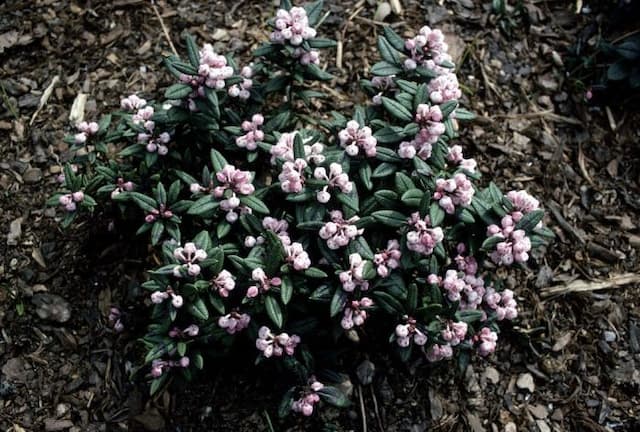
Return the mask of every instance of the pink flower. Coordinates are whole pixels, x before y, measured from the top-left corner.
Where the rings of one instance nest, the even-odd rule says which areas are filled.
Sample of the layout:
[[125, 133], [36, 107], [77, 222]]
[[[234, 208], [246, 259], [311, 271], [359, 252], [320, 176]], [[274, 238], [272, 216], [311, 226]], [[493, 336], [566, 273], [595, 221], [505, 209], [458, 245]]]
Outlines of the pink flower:
[[515, 222], [511, 215], [505, 215], [501, 221], [501, 226], [495, 225], [490, 225], [487, 229], [487, 237], [499, 237], [505, 240], [496, 244], [496, 249], [488, 255], [494, 263], [500, 265], [511, 265], [513, 262], [524, 263], [530, 258], [528, 253], [531, 249], [531, 241], [526, 235], [525, 231], [520, 229], [515, 230]]
[[188, 242], [183, 247], [179, 247], [174, 250], [173, 255], [181, 264], [175, 267], [173, 273], [175, 277], [182, 277], [184, 271], [186, 270], [187, 274], [194, 277], [200, 274], [201, 270], [200, 266], [197, 263], [206, 259], [208, 255], [204, 249], [199, 249], [193, 242]]
[[[281, 134], [276, 144], [271, 147], [270, 152], [272, 154], [271, 163], [275, 165], [277, 158], [281, 158], [292, 163], [294, 160], [294, 150], [293, 152], [295, 136], [299, 134], [296, 130], [295, 132]], [[305, 161], [309, 163], [322, 164], [325, 160], [325, 156], [323, 155], [324, 145], [320, 143], [315, 143], [311, 145], [304, 144], [305, 157]], [[311, 141], [313, 137], [303, 138], [303, 143]]]
[[257, 284], [249, 287], [245, 296], [249, 298], [254, 298], [260, 293], [266, 292], [270, 290], [272, 286], [279, 287], [282, 283], [281, 278], [277, 277], [268, 277], [262, 268], [258, 267], [252, 271], [252, 275], [251, 277], [253, 281], [257, 282]]
[[132, 111], [140, 109], [147, 105], [147, 101], [141, 98], [134, 94], [133, 94], [125, 98], [121, 99], [121, 108], [128, 111]]
[[252, 177], [250, 172], [237, 169], [232, 165], [227, 165], [222, 168], [222, 170], [216, 173], [216, 178], [220, 186], [214, 191], [214, 195], [219, 198], [224, 190], [229, 189], [241, 195], [250, 195], [255, 191], [255, 187], [252, 184]]
[[458, 100], [462, 95], [456, 75], [453, 73], [449, 72], [441, 75], [431, 80], [428, 85], [429, 96], [432, 102], [436, 104], [440, 104], [452, 100]]
[[264, 326], [259, 329], [258, 338], [256, 341], [256, 348], [262, 352], [265, 358], [269, 358], [273, 356], [279, 357], [285, 355], [293, 356], [296, 346], [301, 342], [299, 336], [295, 335], [290, 336], [286, 333], [282, 333], [278, 335], [273, 334], [269, 328]]
[[230, 272], [226, 270], [222, 270], [211, 282], [212, 287], [216, 290], [220, 296], [224, 298], [228, 297], [230, 292], [235, 288], [235, 280], [233, 276]]
[[265, 121], [261, 114], [254, 114], [251, 121], [244, 121], [242, 124], [242, 129], [247, 133], [236, 138], [236, 145], [241, 148], [245, 148], [251, 151], [256, 150], [258, 142], [262, 141], [264, 138], [264, 132], [259, 129]]
[[329, 173], [327, 176], [326, 168], [322, 167], [317, 167], [314, 171], [314, 178], [318, 180], [324, 180], [328, 182], [328, 186], [325, 186], [323, 190], [318, 192], [317, 198], [319, 202], [324, 203], [328, 202], [331, 196], [327, 191], [328, 187], [339, 189], [342, 193], [349, 194], [353, 189], [353, 184], [350, 180], [348, 174], [343, 172], [342, 165], [335, 163], [331, 163], [329, 169]]
[[340, 144], [345, 150], [348, 155], [353, 157], [359, 154], [361, 149], [367, 157], [376, 157], [376, 152], [377, 140], [372, 135], [372, 131], [368, 126], [360, 127], [357, 121], [352, 120], [347, 123], [346, 128], [340, 131], [338, 135]]
[[400, 243], [396, 240], [389, 240], [386, 249], [374, 255], [374, 263], [377, 267], [377, 274], [383, 278], [388, 276], [391, 270], [398, 268], [400, 264], [401, 253], [400, 248]]
[[455, 213], [455, 206], [467, 207], [471, 204], [475, 191], [471, 182], [464, 173], [456, 173], [454, 177], [446, 180], [441, 178], [436, 180], [436, 189], [433, 195], [434, 199], [438, 200], [440, 207], [444, 209], [447, 214], [451, 214]]
[[444, 34], [439, 30], [433, 30], [426, 26], [420, 29], [419, 33], [416, 37], [405, 40], [405, 50], [408, 52], [409, 58], [405, 60], [404, 66], [408, 70], [412, 70], [418, 66], [431, 70], [439, 75], [449, 73], [449, 69], [440, 65], [451, 62], [451, 57], [448, 53], [448, 46], [444, 41]]
[[276, 13], [275, 29], [270, 38], [271, 42], [276, 43], [283, 43], [287, 41], [293, 46], [300, 46], [304, 40], [315, 38], [316, 34], [316, 30], [309, 26], [309, 22], [304, 8], [298, 7], [294, 7], [289, 11], [280, 8]]
[[340, 273], [339, 278], [342, 284], [343, 291], [352, 292], [359, 287], [363, 292], [369, 289], [369, 282], [363, 278], [364, 269], [368, 262], [362, 259], [359, 253], [354, 253], [349, 255], [349, 260], [350, 268]]
[[306, 270], [311, 266], [311, 262], [308, 254], [303, 248], [302, 244], [295, 242], [290, 245], [284, 245], [285, 250], [287, 255], [285, 259], [288, 262], [292, 264], [294, 269], [298, 271]]
[[501, 321], [505, 319], [512, 320], [516, 318], [518, 314], [517, 305], [513, 291], [506, 289], [500, 293], [496, 291], [493, 287], [488, 287], [484, 296], [483, 299], [488, 309], [495, 311], [497, 320]]
[[312, 415], [314, 409], [314, 405], [320, 401], [320, 396], [316, 393], [323, 389], [324, 385], [318, 381], [317, 382], [313, 376], [309, 380], [309, 385], [302, 391], [299, 399], [292, 401], [291, 408], [292, 411], [300, 413], [306, 416]]
[[304, 171], [307, 166], [307, 162], [303, 159], [297, 159], [293, 162], [287, 161], [283, 164], [282, 171], [278, 177], [280, 184], [282, 190], [287, 193], [298, 193], [303, 190], [305, 181]]
[[228, 314], [223, 316], [218, 319], [218, 326], [226, 330], [230, 334], [234, 334], [242, 330], [247, 328], [249, 324], [251, 319], [248, 314], [241, 314], [237, 312], [232, 312]]
[[496, 347], [496, 344], [498, 337], [496, 332], [492, 331], [487, 327], [483, 327], [473, 338], [476, 343], [478, 343], [477, 349], [479, 354], [482, 356], [486, 356], [494, 352]]
[[338, 210], [330, 211], [330, 214], [332, 221], [326, 223], [319, 231], [319, 236], [323, 239], [327, 241], [327, 246], [333, 250], [346, 246], [352, 239], [364, 233], [364, 229], [358, 229], [354, 224], [359, 220], [359, 216], [354, 216], [348, 220], [344, 220], [342, 212]]
[[412, 342], [419, 346], [424, 346], [428, 339], [426, 334], [418, 328], [416, 320], [411, 317], [405, 316], [404, 319], [404, 323], [398, 324], [395, 329], [395, 340], [398, 345], [403, 348], [407, 348]]
[[420, 217], [419, 212], [414, 212], [408, 222], [409, 226], [411, 226], [411, 230], [407, 232], [406, 236], [408, 249], [426, 256], [431, 255], [437, 245], [443, 241], [444, 235], [442, 228], [440, 227], [430, 228], [431, 222], [429, 216], [425, 216], [422, 220]]
[[442, 345], [434, 344], [426, 350], [425, 355], [428, 361], [433, 362], [442, 361], [440, 360], [451, 358], [453, 355], [453, 351], [450, 345], [446, 344]]

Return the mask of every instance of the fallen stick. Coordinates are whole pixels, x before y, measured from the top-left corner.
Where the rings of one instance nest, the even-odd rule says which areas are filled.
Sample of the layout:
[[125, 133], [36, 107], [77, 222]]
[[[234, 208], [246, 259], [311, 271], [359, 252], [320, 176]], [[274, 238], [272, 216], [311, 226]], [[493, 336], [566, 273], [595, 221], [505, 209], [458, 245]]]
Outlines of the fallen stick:
[[564, 285], [558, 285], [542, 289], [541, 294], [542, 297], [547, 297], [555, 295], [560, 295], [578, 292], [590, 292], [605, 289], [618, 288], [625, 285], [636, 283], [640, 283], [640, 274], [636, 273], [626, 273], [613, 276], [607, 280], [597, 281], [592, 281], [576, 280]]
[[58, 75], [53, 77], [53, 78], [49, 86], [46, 88], [41, 97], [39, 105], [37, 109], [32, 116], [29, 125], [33, 125], [38, 115], [47, 103], [52, 93], [55, 86], [60, 79]]

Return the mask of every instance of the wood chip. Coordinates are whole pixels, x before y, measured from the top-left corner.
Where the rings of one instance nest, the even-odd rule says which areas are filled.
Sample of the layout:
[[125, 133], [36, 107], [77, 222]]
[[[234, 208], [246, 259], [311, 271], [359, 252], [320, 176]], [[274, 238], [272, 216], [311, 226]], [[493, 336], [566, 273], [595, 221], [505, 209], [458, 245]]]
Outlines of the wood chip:
[[588, 292], [606, 289], [618, 288], [629, 284], [640, 283], [640, 274], [634, 273], [624, 273], [626, 274], [613, 275], [610, 279], [602, 281], [591, 281], [577, 280], [565, 285], [558, 285], [543, 289], [541, 292], [542, 297], [579, 292]]

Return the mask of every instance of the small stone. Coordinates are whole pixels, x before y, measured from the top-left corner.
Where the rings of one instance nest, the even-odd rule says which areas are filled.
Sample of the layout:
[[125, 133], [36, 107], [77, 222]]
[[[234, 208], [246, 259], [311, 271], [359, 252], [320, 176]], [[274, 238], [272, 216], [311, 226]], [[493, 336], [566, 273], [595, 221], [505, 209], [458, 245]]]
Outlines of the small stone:
[[548, 424], [543, 420], [536, 420], [536, 424], [540, 432], [551, 432], [551, 430]]
[[520, 374], [516, 382], [516, 386], [520, 389], [523, 390], [527, 390], [531, 393], [533, 393], [535, 389], [535, 385], [533, 377], [530, 373], [523, 373], [525, 374]]
[[18, 240], [22, 234], [21, 224], [24, 218], [20, 217], [10, 222], [9, 232], [7, 236], [7, 245], [14, 246], [18, 244]]
[[479, 417], [473, 414], [469, 413], [467, 413], [466, 418], [467, 416], [467, 421], [469, 426], [473, 432], [486, 432], [486, 430], [482, 425], [481, 421]]
[[144, 427], [145, 430], [150, 431], [160, 431], [165, 429], [165, 421], [159, 411], [155, 408], [150, 408], [141, 414], [137, 415], [133, 419]]
[[69, 303], [59, 295], [47, 293], [38, 293], [32, 298], [32, 302], [36, 307], [36, 313], [41, 319], [55, 321], [61, 323], [63, 323], [69, 320], [71, 316], [71, 312]]
[[538, 82], [541, 87], [545, 90], [550, 91], [557, 91], [559, 87], [559, 85], [557, 81], [550, 76], [548, 75], [544, 75], [539, 78]]
[[609, 343], [614, 342], [617, 338], [616, 334], [614, 332], [610, 331], [604, 331], [603, 334], [604, 340]]
[[64, 416], [68, 413], [70, 408], [68, 404], [63, 403], [59, 403], [56, 407], [56, 413], [57, 417], [62, 417]]
[[387, 16], [391, 14], [392, 11], [391, 6], [388, 2], [383, 2], [379, 4], [377, 8], [374, 16], [374, 20], [382, 22]]
[[510, 422], [505, 425], [504, 432], [517, 432], [517, 428], [515, 424], [516, 423]]
[[375, 373], [375, 366], [372, 362], [368, 360], [363, 360], [357, 368], [356, 373], [358, 378], [362, 385], [368, 385], [372, 383], [373, 377]]
[[537, 404], [532, 406], [528, 406], [528, 408], [532, 415], [538, 419], [546, 419], [548, 416], [548, 411], [546, 407], [541, 404]]
[[31, 184], [39, 182], [42, 179], [43, 175], [42, 170], [38, 168], [30, 168], [25, 171], [25, 172], [23, 176], [23, 180], [28, 184]]
[[9, 358], [2, 367], [2, 373], [6, 376], [8, 380], [18, 382], [23, 382], [25, 378], [25, 365], [23, 359], [20, 357]]
[[51, 418], [47, 418], [44, 422], [45, 422], [45, 431], [49, 432], [62, 431], [74, 426], [70, 420], [60, 420]]
[[485, 379], [494, 385], [498, 383], [500, 379], [500, 375], [498, 371], [494, 368], [490, 366], [485, 369], [484, 374]]

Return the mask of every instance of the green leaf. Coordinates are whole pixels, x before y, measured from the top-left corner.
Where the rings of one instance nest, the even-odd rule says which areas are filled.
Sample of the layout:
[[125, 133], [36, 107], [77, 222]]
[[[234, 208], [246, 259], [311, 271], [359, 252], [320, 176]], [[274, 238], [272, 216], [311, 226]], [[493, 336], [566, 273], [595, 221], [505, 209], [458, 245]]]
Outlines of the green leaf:
[[327, 273], [319, 269], [314, 267], [311, 267], [305, 270], [304, 271], [304, 275], [310, 278], [324, 279], [324, 278], [328, 277]]
[[384, 36], [378, 36], [377, 43], [378, 49], [382, 59], [391, 64], [395, 65], [399, 65], [401, 61], [400, 57], [400, 53], [396, 50]]
[[293, 284], [290, 278], [289, 277], [286, 277], [282, 278], [282, 283], [280, 288], [281, 298], [282, 301], [284, 305], [287, 305], [290, 301], [292, 297], [293, 293]]
[[395, 191], [384, 189], [378, 190], [374, 193], [374, 196], [380, 205], [385, 208], [395, 207], [397, 204], [398, 195]]
[[184, 342], [178, 342], [177, 347], [177, 351], [179, 356], [182, 357], [186, 354], [187, 346], [188, 345]]
[[411, 178], [402, 172], [397, 172], [395, 175], [395, 189], [397, 193], [401, 195], [410, 189], [415, 188], [415, 185]]
[[397, 166], [391, 163], [383, 162], [375, 168], [372, 174], [372, 178], [382, 178], [387, 177], [394, 174], [397, 170]]
[[228, 163], [227, 161], [221, 153], [215, 149], [211, 149], [211, 154], [210, 154], [213, 170], [216, 173], [222, 170]]
[[333, 40], [329, 39], [321, 38], [317, 38], [309, 40], [308, 39], [309, 46], [312, 48], [319, 49], [323, 49], [335, 47], [337, 44], [337, 42]]
[[399, 35], [389, 26], [383, 26], [383, 32], [386, 39], [390, 44], [394, 48], [400, 52], [403, 52], [405, 48], [405, 40]]
[[220, 111], [219, 102], [216, 90], [208, 87], [205, 87], [205, 95], [213, 111], [213, 113], [216, 119], [220, 119]]
[[516, 224], [515, 229], [521, 229], [528, 233], [533, 230], [538, 223], [543, 219], [545, 213], [544, 210], [535, 210], [531, 212], [524, 215], [520, 221]]
[[193, 36], [189, 34], [185, 38], [185, 39], [189, 61], [194, 68], [198, 68], [200, 64], [199, 49]]
[[394, 100], [384, 96], [381, 99], [384, 107], [391, 115], [402, 121], [406, 122], [410, 122], [413, 120], [413, 116], [410, 111], [406, 108], [400, 103]]
[[442, 112], [443, 117], [445, 118], [449, 117], [451, 113], [455, 110], [458, 104], [458, 100], [450, 100], [440, 105], [440, 108]]
[[409, 313], [413, 313], [417, 307], [418, 289], [417, 285], [415, 283], [411, 283], [408, 287], [407, 294], [407, 308]]
[[346, 293], [340, 288], [337, 288], [335, 291], [333, 296], [331, 300], [330, 309], [330, 317], [334, 317], [342, 312], [348, 300]]
[[625, 79], [629, 76], [630, 68], [629, 64], [626, 61], [622, 60], [617, 62], [610, 65], [607, 71], [607, 78], [612, 81], [620, 81]]
[[429, 215], [431, 223], [431, 226], [436, 227], [441, 225], [445, 218], [446, 214], [444, 210], [440, 206], [438, 202], [433, 202], [430, 206], [429, 211]]
[[372, 215], [376, 220], [388, 226], [396, 228], [405, 225], [407, 221], [407, 217], [403, 214], [397, 211], [391, 210], [378, 210], [380, 211], [373, 212]]
[[318, 22], [321, 16], [322, 11], [323, 7], [323, 0], [319, 0], [305, 5], [304, 4], [304, 8], [306, 12], [309, 26], [314, 27]]
[[357, 192], [354, 185], [354, 188], [351, 193], [347, 194], [341, 192], [337, 192], [336, 196], [339, 201], [347, 208], [353, 210], [355, 213], [359, 212], [359, 201]]
[[198, 319], [202, 321], [206, 321], [209, 317], [209, 313], [205, 303], [201, 298], [197, 298], [188, 305], [188, 310], [191, 315]]
[[331, 386], [325, 386], [317, 392], [321, 399], [331, 405], [341, 408], [348, 407], [350, 404], [350, 402], [346, 395], [339, 389], [335, 387]]
[[484, 311], [480, 310], [474, 310], [468, 309], [470, 310], [462, 310], [455, 312], [455, 316], [457, 320], [470, 324], [474, 322], [479, 321], [484, 317]]
[[484, 251], [490, 251], [494, 250], [496, 245], [504, 241], [504, 237], [498, 236], [491, 236], [484, 240], [482, 244], [480, 249]]
[[269, 214], [270, 212], [269, 208], [265, 204], [264, 202], [253, 195], [246, 196], [240, 196], [240, 202], [250, 208], [257, 213], [264, 214]]
[[386, 312], [393, 315], [400, 314], [404, 312], [404, 307], [396, 298], [385, 292], [379, 290], [372, 292], [372, 297], [374, 297], [374, 301]]
[[414, 109], [417, 109], [418, 105], [422, 104], [426, 104], [429, 103], [429, 94], [427, 86], [425, 83], [421, 84], [417, 87], [413, 103], [414, 107]]
[[371, 167], [368, 162], [365, 162], [360, 166], [359, 171], [360, 180], [367, 190], [372, 190], [373, 186], [371, 179], [372, 172]]
[[294, 152], [294, 159], [304, 159], [306, 158], [306, 154], [302, 137], [298, 132], [294, 137], [294, 144], [293, 148]]
[[373, 65], [370, 71], [372, 75], [381, 76], [385, 76], [396, 75], [402, 72], [401, 68], [389, 63], [385, 61], [381, 61]]
[[206, 217], [212, 217], [214, 210], [218, 208], [219, 204], [211, 195], [205, 195], [193, 203], [188, 210], [187, 214], [195, 216]]
[[274, 324], [279, 328], [281, 328], [283, 324], [283, 315], [282, 310], [279, 303], [275, 297], [268, 295], [265, 299], [265, 306], [267, 314]]
[[220, 222], [219, 222], [216, 227], [216, 235], [218, 239], [221, 239], [228, 235], [231, 230], [231, 224], [225, 220]]
[[417, 188], [413, 188], [406, 191], [401, 197], [401, 201], [406, 205], [412, 207], [419, 207], [420, 203], [422, 199], [425, 194], [425, 192]]
[[288, 416], [291, 411], [291, 408], [296, 389], [296, 387], [291, 387], [286, 393], [283, 397], [279, 405], [278, 410], [278, 415], [280, 418], [284, 418]]
[[157, 221], [153, 223], [151, 231], [151, 244], [154, 245], [158, 244], [163, 233], [165, 228], [163, 223], [159, 221]]
[[181, 100], [189, 95], [194, 91], [190, 85], [181, 83], [176, 83], [167, 88], [164, 95], [166, 99], [175, 100]]
[[319, 80], [324, 81], [333, 80], [334, 76], [319, 68], [316, 64], [310, 64], [305, 67], [308, 73]]
[[152, 380], [150, 387], [150, 396], [153, 396], [158, 393], [161, 388], [165, 385], [167, 380], [169, 376], [168, 374], [164, 374], [157, 378]]
[[415, 95], [418, 85], [414, 82], [400, 79], [396, 79], [395, 82], [396, 84], [401, 90], [410, 94]]
[[477, 117], [474, 113], [463, 108], [457, 108], [456, 111], [455, 116], [457, 120], [464, 121], [474, 120]]

